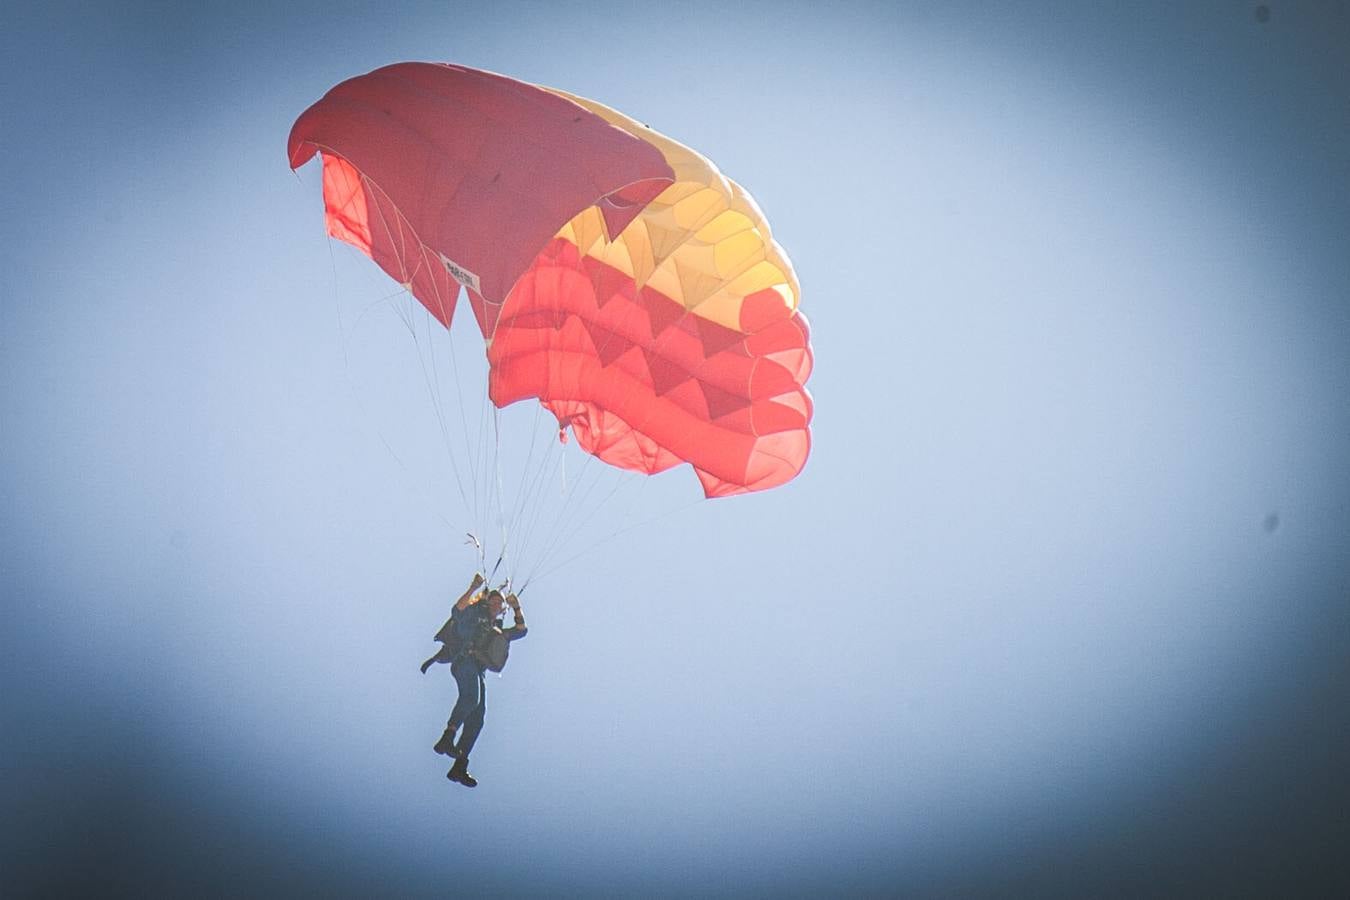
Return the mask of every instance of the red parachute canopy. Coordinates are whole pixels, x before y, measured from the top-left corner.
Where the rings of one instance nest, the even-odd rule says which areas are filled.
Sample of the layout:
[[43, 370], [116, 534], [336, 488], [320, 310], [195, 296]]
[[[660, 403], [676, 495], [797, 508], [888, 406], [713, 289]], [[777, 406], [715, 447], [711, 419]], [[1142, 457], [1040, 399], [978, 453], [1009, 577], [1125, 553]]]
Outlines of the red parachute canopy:
[[699, 154], [594, 101], [481, 71], [447, 64], [400, 63], [342, 82], [302, 114], [291, 131], [287, 153], [293, 169], [321, 154], [328, 233], [361, 249], [448, 327], [460, 286], [465, 288], [488, 349], [490, 398], [498, 406], [536, 397], [587, 451], [614, 465], [651, 474], [688, 461], [711, 498], [784, 484], [800, 471], [809, 453], [811, 400], [804, 386], [812, 365], [808, 326], [797, 308], [799, 289], [793, 270], [752, 198]]

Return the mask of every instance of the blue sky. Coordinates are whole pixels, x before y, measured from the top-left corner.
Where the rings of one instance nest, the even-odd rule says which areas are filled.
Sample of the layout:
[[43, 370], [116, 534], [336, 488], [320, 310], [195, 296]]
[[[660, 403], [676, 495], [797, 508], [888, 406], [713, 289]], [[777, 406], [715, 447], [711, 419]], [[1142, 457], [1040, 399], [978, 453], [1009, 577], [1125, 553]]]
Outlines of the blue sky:
[[[81, 890], [436, 894], [442, 890], [585, 893], [1086, 892], [1344, 879], [1330, 853], [1343, 826], [1347, 607], [1350, 218], [1350, 15], [1338, 4], [1276, 3], [1263, 24], [1248, 3], [1126, 4], [1104, 11], [1069, 3], [990, 8], [978, 4], [634, 6], [615, 12], [583, 4], [229, 6], [29, 4], [10, 9], [0, 47], [0, 147], [10, 188], [0, 227], [0, 585], [5, 601], [1, 852], [20, 887]], [[490, 693], [474, 793], [447, 784], [431, 747], [453, 697], [448, 676], [415, 671], [473, 563], [461, 544], [465, 516], [429, 434], [425, 397], [397, 388], [413, 355], [375, 267], [323, 236], [317, 167], [290, 173], [284, 143], [293, 118], [340, 79], [407, 58], [456, 61], [597, 98], [700, 150], [753, 193], [797, 267], [816, 351], [814, 453], [798, 481], [763, 495], [700, 504], [692, 472], [674, 471], [642, 489], [665, 514], [539, 582], [526, 599], [532, 631]]]

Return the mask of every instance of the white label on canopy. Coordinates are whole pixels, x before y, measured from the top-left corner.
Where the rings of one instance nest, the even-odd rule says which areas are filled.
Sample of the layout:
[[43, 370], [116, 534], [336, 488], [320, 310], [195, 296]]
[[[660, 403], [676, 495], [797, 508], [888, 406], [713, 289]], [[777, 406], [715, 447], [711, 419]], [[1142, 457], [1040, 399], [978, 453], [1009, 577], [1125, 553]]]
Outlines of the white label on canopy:
[[480, 280], [478, 275], [459, 265], [441, 253], [440, 258], [448, 274], [461, 285], [477, 293], [481, 293]]

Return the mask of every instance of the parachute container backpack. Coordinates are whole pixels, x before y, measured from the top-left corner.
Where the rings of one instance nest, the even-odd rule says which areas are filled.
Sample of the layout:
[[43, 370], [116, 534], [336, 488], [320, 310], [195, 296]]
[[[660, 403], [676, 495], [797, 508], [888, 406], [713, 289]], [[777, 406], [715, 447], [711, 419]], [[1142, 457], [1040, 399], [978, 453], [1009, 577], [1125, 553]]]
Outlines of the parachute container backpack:
[[708, 498], [772, 489], [796, 477], [809, 456], [812, 400], [805, 386], [814, 363], [796, 273], [753, 198], [699, 153], [600, 103], [572, 94], [457, 65], [412, 62], [391, 65], [338, 84], [298, 118], [287, 146], [292, 169], [320, 155], [327, 232], [362, 251], [448, 329], [462, 288], [484, 341], [489, 401], [498, 408], [533, 398], [556, 419], [560, 437], [570, 430], [581, 450], [612, 466], [652, 475], [687, 462]]

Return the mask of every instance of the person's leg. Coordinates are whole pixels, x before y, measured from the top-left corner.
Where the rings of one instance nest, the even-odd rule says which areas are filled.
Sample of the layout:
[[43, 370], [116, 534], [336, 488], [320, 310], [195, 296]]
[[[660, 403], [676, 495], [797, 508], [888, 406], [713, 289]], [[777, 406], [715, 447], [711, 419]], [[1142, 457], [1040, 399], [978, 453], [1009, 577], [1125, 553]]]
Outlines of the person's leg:
[[452, 665], [452, 674], [458, 686], [458, 697], [447, 723], [451, 730], [457, 729], [480, 703], [481, 674], [477, 665], [470, 660], [461, 658]]
[[485, 682], [480, 673], [477, 686], [478, 696], [478, 703], [468, 714], [463, 722], [463, 731], [457, 743], [458, 754], [466, 759], [473, 747], [483, 726], [485, 715], [486, 699]]
[[451, 712], [445, 731], [434, 747], [435, 752], [453, 756], [459, 755], [455, 748], [455, 733], [480, 704], [480, 692], [482, 685], [479, 668], [471, 660], [459, 659], [452, 664], [451, 670], [458, 687], [458, 696], [457, 701]]
[[469, 754], [481, 730], [485, 714], [485, 683], [480, 672], [478, 680], [478, 689], [479, 703], [468, 715], [464, 721], [464, 729], [456, 748], [456, 760], [446, 777], [467, 787], [476, 787], [477, 781], [468, 771]]

